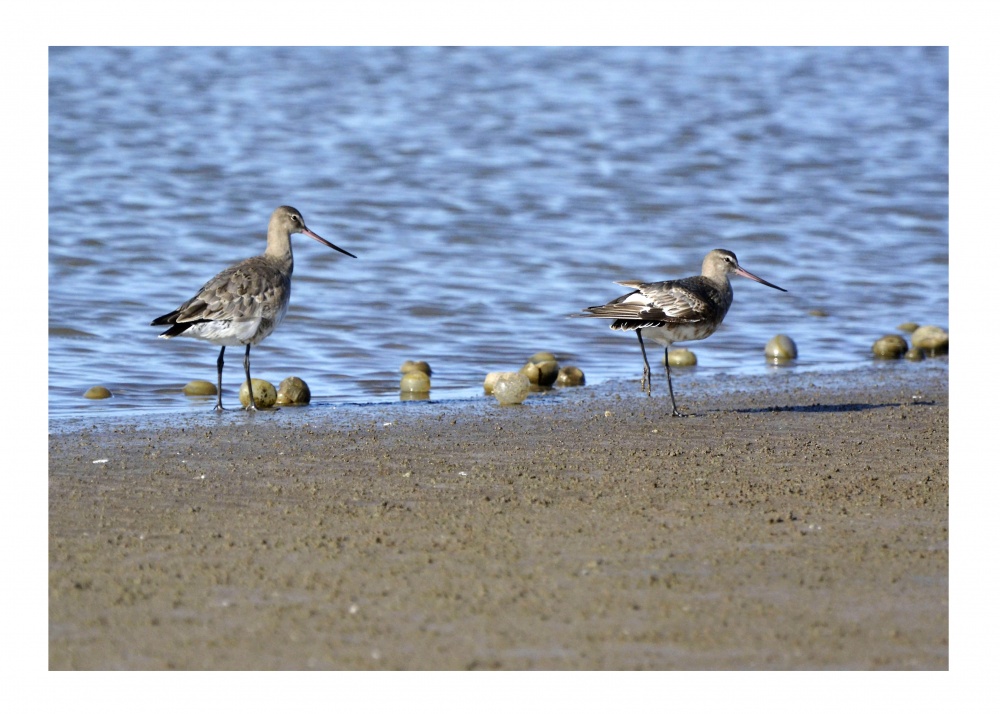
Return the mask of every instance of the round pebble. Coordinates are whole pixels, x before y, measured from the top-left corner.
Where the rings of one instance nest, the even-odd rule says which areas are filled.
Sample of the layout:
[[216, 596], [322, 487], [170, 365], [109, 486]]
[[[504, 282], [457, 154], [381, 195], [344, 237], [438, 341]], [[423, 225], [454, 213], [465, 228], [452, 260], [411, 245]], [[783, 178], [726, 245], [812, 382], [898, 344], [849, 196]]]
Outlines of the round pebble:
[[529, 361], [519, 371], [519, 373], [527, 377], [531, 385], [538, 385], [540, 372], [538, 365]]
[[280, 383], [277, 394], [276, 401], [276, 405], [300, 406], [309, 404], [311, 400], [311, 392], [307, 384], [301, 379], [295, 376], [291, 376], [286, 378]]
[[821, 308], [817, 308], [809, 310], [808, 314], [815, 317], [828, 317], [829, 313]]
[[903, 332], [909, 333], [913, 333], [919, 326], [916, 322], [905, 322], [897, 326], [897, 329]]
[[872, 347], [873, 352], [877, 358], [886, 359], [898, 359], [907, 351], [908, 346], [904, 338], [898, 335], [886, 335], [875, 342]]
[[493, 394], [500, 405], [512, 405], [521, 404], [530, 392], [531, 385], [527, 376], [518, 372], [506, 372], [500, 374], [493, 385]]
[[948, 353], [948, 344], [949, 340], [948, 333], [943, 329], [937, 326], [928, 325], [918, 327], [913, 333], [912, 338], [913, 345], [924, 350], [928, 356], [936, 356]]
[[217, 386], [211, 382], [204, 380], [193, 380], [184, 386], [183, 393], [189, 396], [198, 396], [217, 395]]
[[90, 388], [83, 394], [84, 398], [91, 399], [105, 399], [113, 396], [110, 390], [103, 386], [98, 385]]
[[578, 386], [583, 386], [585, 383], [585, 376], [583, 372], [580, 368], [573, 366], [567, 366], [560, 369], [558, 374], [556, 384], [563, 387]]
[[793, 340], [786, 335], [780, 334], [769, 340], [765, 347], [765, 356], [769, 359], [778, 362], [796, 359], [798, 355], [797, 347]]
[[680, 349], [669, 351], [665, 358], [669, 361], [670, 366], [685, 367], [695, 366], [697, 363], [696, 355], [689, 349]]
[[528, 377], [530, 383], [541, 387], [548, 387], [554, 384], [558, 376], [559, 371], [559, 367], [557, 362], [553, 360], [545, 360], [538, 362], [528, 362], [521, 368], [520, 372]]
[[[275, 405], [277, 398], [277, 393], [274, 386], [270, 382], [260, 379], [252, 379], [254, 401], [257, 408], [262, 409], [270, 408]], [[241, 386], [239, 394], [239, 401], [246, 409], [250, 404], [250, 394], [248, 386], [245, 381]]]
[[924, 350], [918, 347], [913, 347], [906, 351], [904, 356], [907, 360], [912, 361], [920, 361], [925, 359], [925, 355]]
[[560, 369], [558, 362], [554, 360], [547, 360], [537, 363], [539, 370], [539, 386], [552, 386], [557, 380]]
[[488, 395], [493, 394], [493, 389], [497, 380], [504, 372], [497, 371], [488, 373], [484, 381], [484, 393]]
[[416, 370], [404, 373], [400, 381], [400, 392], [423, 394], [428, 393], [431, 387], [431, 382], [428, 374], [420, 370]]
[[422, 372], [428, 376], [428, 377], [432, 375], [432, 371], [430, 365], [425, 361], [417, 361], [407, 360], [400, 366], [400, 372], [404, 374], [411, 372], [418, 371]]

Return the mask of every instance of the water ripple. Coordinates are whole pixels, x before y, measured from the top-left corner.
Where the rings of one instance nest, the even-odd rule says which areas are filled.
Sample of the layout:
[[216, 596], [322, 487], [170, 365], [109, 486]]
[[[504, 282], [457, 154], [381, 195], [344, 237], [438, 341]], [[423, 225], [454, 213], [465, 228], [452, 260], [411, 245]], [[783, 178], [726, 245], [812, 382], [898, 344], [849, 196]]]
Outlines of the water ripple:
[[[50, 50], [49, 413], [56, 417], [109, 410], [201, 409], [178, 391], [189, 379], [215, 379], [216, 347], [194, 341], [158, 340], [149, 320], [175, 307], [224, 266], [262, 250], [269, 213], [280, 203], [299, 207], [312, 229], [360, 257], [348, 260], [305, 240], [295, 240], [295, 289], [286, 323], [254, 352], [255, 374], [276, 381], [297, 373], [320, 401], [398, 399], [398, 366], [406, 359], [427, 359], [434, 368], [434, 398], [477, 396], [486, 371], [516, 368], [537, 350], [548, 349], [584, 368], [590, 381], [639, 376], [636, 340], [612, 332], [600, 321], [570, 321], [564, 316], [622, 293], [615, 280], [655, 280], [694, 274], [708, 249], [729, 247], [749, 270], [790, 290], [782, 295], [740, 279], [728, 321], [712, 339], [696, 345], [700, 371], [764, 372], [763, 343], [780, 331], [799, 342], [799, 369], [830, 369], [867, 360], [871, 342], [905, 320], [948, 325], [948, 54], [938, 48], [76, 48]], [[226, 388], [233, 400], [242, 376], [235, 354], [227, 363]], [[102, 403], [81, 399], [92, 384], [107, 385], [117, 396]]]

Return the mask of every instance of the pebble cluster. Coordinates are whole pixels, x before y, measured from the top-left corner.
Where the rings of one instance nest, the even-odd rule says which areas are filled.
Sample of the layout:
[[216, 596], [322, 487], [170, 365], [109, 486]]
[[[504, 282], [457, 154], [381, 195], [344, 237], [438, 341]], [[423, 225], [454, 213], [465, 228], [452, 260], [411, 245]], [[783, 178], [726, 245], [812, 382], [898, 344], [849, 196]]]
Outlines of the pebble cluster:
[[[485, 394], [494, 396], [500, 404], [521, 404], [531, 391], [541, 391], [556, 387], [582, 386], [586, 383], [583, 371], [574, 365], [561, 366], [553, 352], [541, 351], [531, 356], [518, 372], [489, 372], [483, 384]], [[907, 359], [913, 361], [948, 354], [948, 332], [938, 326], [905, 322], [896, 327], [900, 332], [910, 334], [911, 345], [901, 334], [887, 334], [876, 340], [871, 348], [875, 359]], [[265, 380], [253, 379], [254, 399], [258, 408], [308, 405], [312, 399], [308, 385], [300, 377], [291, 376], [283, 380], [277, 389]], [[407, 360], [401, 365], [400, 396], [401, 400], [429, 398], [432, 370], [428, 362]], [[798, 358], [797, 344], [788, 335], [778, 334], [768, 341], [764, 349], [765, 359], [776, 364], [789, 362]], [[212, 396], [217, 394], [216, 384], [205, 380], [192, 380], [183, 387], [183, 394], [190, 396]], [[696, 366], [697, 356], [687, 349], [670, 350], [664, 357], [672, 367]], [[113, 397], [111, 391], [102, 385], [90, 387], [84, 394], [84, 398], [98, 400]], [[244, 408], [250, 404], [248, 388], [245, 381], [240, 390], [239, 399]], [[826, 316], [825, 312], [814, 310], [810, 314]]]
[[948, 334], [942, 327], [931, 325], [918, 326], [916, 323], [908, 322], [897, 326], [901, 332], [911, 333], [912, 347], [900, 334], [888, 334], [876, 340], [872, 346], [872, 351], [876, 359], [894, 359], [905, 358], [911, 361], [919, 361], [927, 358], [948, 354]]
[[491, 372], [487, 375], [483, 385], [485, 394], [493, 394], [500, 404], [521, 404], [530, 391], [540, 391], [556, 386], [565, 387], [585, 385], [585, 376], [582, 370], [577, 367], [569, 365], [561, 368], [553, 352], [535, 352], [518, 372]]

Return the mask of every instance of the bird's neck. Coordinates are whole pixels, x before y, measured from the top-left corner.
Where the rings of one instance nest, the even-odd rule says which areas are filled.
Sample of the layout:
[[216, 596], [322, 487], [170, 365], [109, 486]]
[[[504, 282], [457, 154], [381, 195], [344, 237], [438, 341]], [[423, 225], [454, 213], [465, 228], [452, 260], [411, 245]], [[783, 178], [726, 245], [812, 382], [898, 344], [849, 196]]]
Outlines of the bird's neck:
[[720, 306], [724, 306], [724, 310], [728, 310], [733, 300], [733, 292], [731, 283], [727, 276], [718, 277], [710, 276], [704, 276], [706, 280], [719, 295], [719, 302]]
[[267, 247], [264, 254], [271, 259], [283, 264], [287, 263], [290, 267], [293, 261], [291, 240], [291, 236], [287, 234], [275, 234], [269, 233], [267, 243]]
[[729, 308], [733, 301], [733, 292], [731, 283], [727, 277], [723, 277], [718, 287], [720, 292], [721, 302], [724, 307], [723, 310], [724, 314]]
[[293, 270], [293, 257], [290, 244], [283, 250], [277, 249], [271, 244], [269, 244], [263, 256], [276, 267], [282, 273], [291, 277]]

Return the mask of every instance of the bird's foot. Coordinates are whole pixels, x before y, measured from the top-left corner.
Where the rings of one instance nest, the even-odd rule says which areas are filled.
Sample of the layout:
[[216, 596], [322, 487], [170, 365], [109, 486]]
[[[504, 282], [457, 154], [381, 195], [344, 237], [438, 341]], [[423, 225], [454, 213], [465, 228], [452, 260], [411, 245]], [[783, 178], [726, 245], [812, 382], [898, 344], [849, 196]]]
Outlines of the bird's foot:
[[672, 416], [675, 417], [685, 417], [686, 415], [678, 411], [675, 406], [672, 411]]

